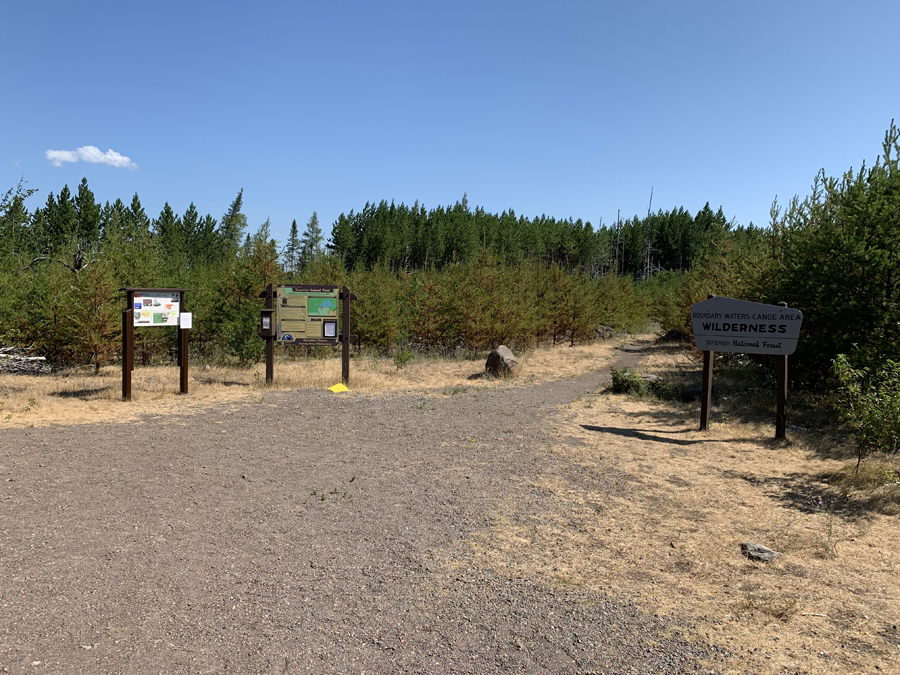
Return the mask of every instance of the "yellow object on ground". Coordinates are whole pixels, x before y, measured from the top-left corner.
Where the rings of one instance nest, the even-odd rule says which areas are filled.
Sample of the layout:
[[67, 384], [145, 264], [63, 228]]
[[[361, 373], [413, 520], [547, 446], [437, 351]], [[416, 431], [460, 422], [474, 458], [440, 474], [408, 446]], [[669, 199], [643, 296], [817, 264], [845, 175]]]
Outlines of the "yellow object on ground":
[[349, 391], [348, 387], [341, 383], [340, 383], [328, 388], [331, 392], [338, 393], [345, 392]]

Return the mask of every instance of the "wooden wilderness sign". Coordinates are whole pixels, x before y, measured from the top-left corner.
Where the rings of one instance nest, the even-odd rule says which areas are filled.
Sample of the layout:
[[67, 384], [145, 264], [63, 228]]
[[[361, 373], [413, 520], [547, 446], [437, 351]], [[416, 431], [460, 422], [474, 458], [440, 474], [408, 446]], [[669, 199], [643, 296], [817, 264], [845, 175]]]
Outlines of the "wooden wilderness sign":
[[787, 357], [796, 350], [803, 316], [799, 310], [787, 307], [786, 303], [769, 305], [710, 295], [707, 300], [694, 304], [691, 309], [691, 318], [696, 347], [704, 353], [700, 430], [708, 429], [710, 415], [713, 365], [713, 358], [716, 351], [757, 354], [769, 354], [777, 356], [777, 391], [776, 438], [783, 439], [785, 435], [787, 384]]
[[704, 351], [717, 351], [760, 354], [789, 355], [796, 350], [803, 314], [798, 310], [779, 305], [770, 305], [714, 296], [691, 307], [692, 326], [697, 348]]

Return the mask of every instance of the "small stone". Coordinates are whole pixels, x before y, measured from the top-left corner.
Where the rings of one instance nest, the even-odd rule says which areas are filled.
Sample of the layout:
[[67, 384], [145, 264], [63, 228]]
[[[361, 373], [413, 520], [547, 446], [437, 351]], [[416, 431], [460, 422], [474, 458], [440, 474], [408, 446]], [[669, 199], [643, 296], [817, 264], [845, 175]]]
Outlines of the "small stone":
[[778, 556], [781, 554], [764, 546], [750, 542], [745, 542], [740, 544], [741, 552], [747, 557], [752, 560], [767, 562], [771, 562]]
[[615, 330], [608, 326], [603, 325], [599, 325], [596, 330], [596, 335], [597, 339], [601, 340], [605, 340], [613, 338], [615, 334]]
[[662, 336], [656, 340], [661, 343], [668, 342], [681, 342], [685, 341], [685, 336], [679, 331], [675, 329], [671, 329], [666, 333]]

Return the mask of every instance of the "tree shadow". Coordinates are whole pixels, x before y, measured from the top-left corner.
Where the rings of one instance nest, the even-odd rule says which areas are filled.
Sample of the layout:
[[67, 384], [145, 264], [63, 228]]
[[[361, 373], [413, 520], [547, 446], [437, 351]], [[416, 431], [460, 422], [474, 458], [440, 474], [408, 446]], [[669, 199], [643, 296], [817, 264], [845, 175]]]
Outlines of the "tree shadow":
[[237, 381], [216, 378], [214, 377], [207, 378], [196, 378], [196, 381], [203, 384], [226, 386], [226, 387], [235, 386], [250, 387], [249, 383]]
[[809, 474], [797, 472], [781, 476], [762, 476], [728, 470], [723, 472], [723, 476], [744, 481], [761, 489], [766, 496], [794, 510], [807, 514], [826, 513], [848, 523], [855, 522], [870, 514], [883, 512], [883, 507], [876, 498], [849, 499], [842, 491], [828, 483], [833, 477], [832, 473]]
[[49, 395], [61, 398], [74, 398], [87, 400], [103, 392], [112, 388], [112, 384], [107, 386], [83, 388], [83, 389], [52, 392]]
[[654, 434], [679, 434], [691, 431], [690, 429], [678, 430], [673, 431], [665, 430], [649, 430], [654, 433], [648, 433], [630, 428], [602, 427], [591, 425], [579, 425], [586, 430], [599, 433], [605, 433], [612, 434], [628, 438], [685, 446], [705, 443], [709, 441], [703, 439], [693, 440], [682, 440], [675, 438], [669, 438], [653, 435]]

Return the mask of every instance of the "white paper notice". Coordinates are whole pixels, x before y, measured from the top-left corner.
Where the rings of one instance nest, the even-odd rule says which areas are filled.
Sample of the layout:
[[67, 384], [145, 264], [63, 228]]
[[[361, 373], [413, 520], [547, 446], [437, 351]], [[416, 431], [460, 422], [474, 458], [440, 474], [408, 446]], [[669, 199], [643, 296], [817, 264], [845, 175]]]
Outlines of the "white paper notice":
[[179, 318], [179, 327], [182, 329], [192, 329], [192, 313], [180, 313]]

